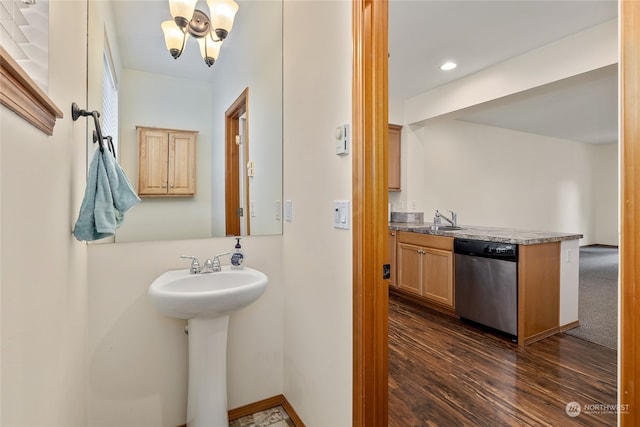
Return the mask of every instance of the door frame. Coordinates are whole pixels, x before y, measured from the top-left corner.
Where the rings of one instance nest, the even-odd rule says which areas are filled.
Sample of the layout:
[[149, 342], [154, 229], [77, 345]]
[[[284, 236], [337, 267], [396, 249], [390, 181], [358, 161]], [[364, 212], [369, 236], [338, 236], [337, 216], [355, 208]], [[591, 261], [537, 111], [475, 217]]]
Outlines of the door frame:
[[353, 187], [353, 397], [353, 425], [358, 427], [387, 426], [388, 418], [388, 284], [383, 278], [383, 264], [388, 264], [388, 224], [387, 220], [388, 192], [388, 150], [387, 146], [388, 98], [388, 21], [388, 0], [352, 0], [353, 49], [352, 113]]
[[621, 231], [620, 244], [620, 289], [619, 312], [620, 324], [618, 400], [619, 405], [629, 405], [628, 410], [620, 414], [620, 427], [640, 426], [640, 367], [637, 362], [640, 358], [640, 350], [638, 340], [640, 333], [640, 317], [637, 312], [640, 295], [640, 265], [638, 261], [640, 254], [640, 174], [637, 170], [640, 158], [640, 129], [638, 125], [638, 117], [640, 113], [640, 105], [637, 94], [640, 89], [640, 56], [638, 50], [640, 43], [640, 2], [623, 0], [620, 4], [620, 61], [619, 65], [620, 111], [620, 224]]
[[[387, 193], [383, 186], [387, 176], [385, 134], [382, 128], [387, 122], [388, 101], [387, 86], [387, 69], [388, 5], [386, 0], [352, 0], [353, 47], [353, 86], [352, 90], [353, 114], [353, 296], [353, 425], [359, 427], [385, 426], [388, 420], [388, 326], [388, 294], [379, 277], [386, 247], [382, 242], [386, 241], [386, 218], [380, 218], [387, 208]], [[620, 427], [640, 426], [640, 367], [636, 363], [640, 358], [640, 317], [635, 314], [640, 298], [640, 265], [637, 261], [640, 251], [640, 175], [637, 171], [640, 155], [640, 128], [638, 124], [640, 105], [637, 94], [640, 90], [640, 24], [640, 1], [620, 0], [620, 7], [620, 155], [620, 326], [618, 400], [619, 405], [629, 405], [629, 410], [620, 414]]]
[[[244, 159], [248, 161], [249, 147], [249, 111], [248, 107], [249, 99], [249, 88], [247, 87], [225, 112], [225, 231], [226, 236], [240, 236], [240, 219], [237, 213], [237, 209], [240, 205], [240, 173], [245, 173], [245, 168], [240, 169], [236, 137], [239, 133], [240, 123], [240, 118], [244, 113], [246, 120], [246, 126], [244, 132], [244, 140], [241, 145], [244, 152]], [[248, 180], [245, 180], [244, 192], [245, 196], [244, 210], [243, 215], [247, 218], [246, 225], [246, 234], [250, 236], [250, 223], [248, 213], [249, 199], [249, 189]]]

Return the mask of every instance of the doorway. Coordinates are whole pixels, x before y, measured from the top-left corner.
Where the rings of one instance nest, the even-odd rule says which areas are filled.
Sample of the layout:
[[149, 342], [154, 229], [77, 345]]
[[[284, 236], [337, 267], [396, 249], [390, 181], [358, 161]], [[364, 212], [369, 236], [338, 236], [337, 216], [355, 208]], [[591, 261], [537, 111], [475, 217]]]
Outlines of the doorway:
[[[386, 141], [381, 124], [386, 124], [388, 103], [387, 86], [387, 71], [388, 3], [371, 0], [354, 0], [352, 12], [353, 20], [353, 123], [354, 163], [353, 198], [354, 213], [353, 246], [353, 426], [382, 426], [387, 424], [387, 341], [384, 337], [388, 317], [383, 303], [384, 293], [379, 289], [378, 280], [366, 281], [374, 276], [387, 249], [380, 229], [374, 228], [387, 220], [383, 218], [369, 218], [374, 222], [367, 226], [364, 210], [377, 204], [384, 213], [384, 205], [370, 201], [383, 200], [387, 190], [382, 186], [376, 186], [375, 170], [381, 171], [386, 180], [384, 145], [375, 145], [374, 140]], [[640, 2], [621, 2], [620, 14], [621, 32], [621, 73], [620, 98], [621, 102], [620, 177], [621, 188], [620, 305], [620, 377], [618, 386], [621, 404], [631, 405], [630, 411], [620, 417], [620, 426], [638, 425], [640, 419], [639, 400], [635, 385], [640, 383], [640, 367], [635, 363], [640, 355], [640, 348], [635, 344], [640, 330], [640, 317], [634, 315], [640, 293], [640, 273], [635, 258], [640, 251], [640, 244], [636, 231], [640, 225], [640, 186], [635, 169], [640, 158], [639, 133], [637, 118], [640, 107], [636, 94], [640, 87], [640, 58], [636, 47], [640, 44]], [[372, 151], [368, 159], [366, 149]]]
[[225, 112], [225, 232], [227, 236], [250, 235], [250, 222], [247, 210], [249, 203], [249, 184], [245, 166], [249, 156], [249, 127], [248, 122], [249, 118], [248, 103], [249, 89], [245, 88], [241, 94]]

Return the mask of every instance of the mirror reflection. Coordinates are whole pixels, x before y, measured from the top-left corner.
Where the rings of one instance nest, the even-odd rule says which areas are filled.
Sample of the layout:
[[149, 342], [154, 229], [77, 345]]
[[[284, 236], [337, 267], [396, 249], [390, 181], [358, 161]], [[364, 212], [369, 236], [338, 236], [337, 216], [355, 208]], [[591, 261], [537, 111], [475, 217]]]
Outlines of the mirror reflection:
[[[237, 1], [239, 7], [231, 30], [224, 40], [211, 67], [203, 59], [198, 41], [192, 36], [187, 37], [182, 53], [175, 60], [167, 48], [161, 24], [172, 18], [168, 0], [89, 0], [88, 79], [88, 108], [101, 110], [104, 132], [114, 137], [119, 161], [134, 187], [141, 195], [142, 203], [126, 213], [124, 223], [116, 233], [115, 242], [186, 239], [235, 235], [258, 235], [281, 234], [282, 228], [282, 1]], [[204, 0], [199, 0], [195, 7], [208, 15], [210, 11]], [[96, 148], [89, 140], [87, 150], [89, 159]]]

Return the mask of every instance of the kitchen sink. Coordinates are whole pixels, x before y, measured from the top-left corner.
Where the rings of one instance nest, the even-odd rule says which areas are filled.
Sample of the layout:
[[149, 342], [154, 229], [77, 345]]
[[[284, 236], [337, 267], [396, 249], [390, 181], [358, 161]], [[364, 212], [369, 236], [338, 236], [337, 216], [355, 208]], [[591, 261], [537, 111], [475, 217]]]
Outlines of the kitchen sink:
[[449, 231], [464, 230], [465, 228], [457, 226], [435, 226], [431, 225], [433, 226], [429, 226], [430, 229], [436, 231]]

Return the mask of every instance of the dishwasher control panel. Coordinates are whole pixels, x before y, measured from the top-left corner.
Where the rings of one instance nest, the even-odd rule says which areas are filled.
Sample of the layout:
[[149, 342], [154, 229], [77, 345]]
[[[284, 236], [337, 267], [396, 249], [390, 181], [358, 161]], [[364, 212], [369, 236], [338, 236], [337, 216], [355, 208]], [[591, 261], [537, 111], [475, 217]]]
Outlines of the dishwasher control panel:
[[518, 253], [518, 245], [509, 243], [494, 242], [478, 240], [462, 239], [458, 238], [454, 240], [454, 253], [481, 257], [501, 259], [509, 261], [517, 261]]

